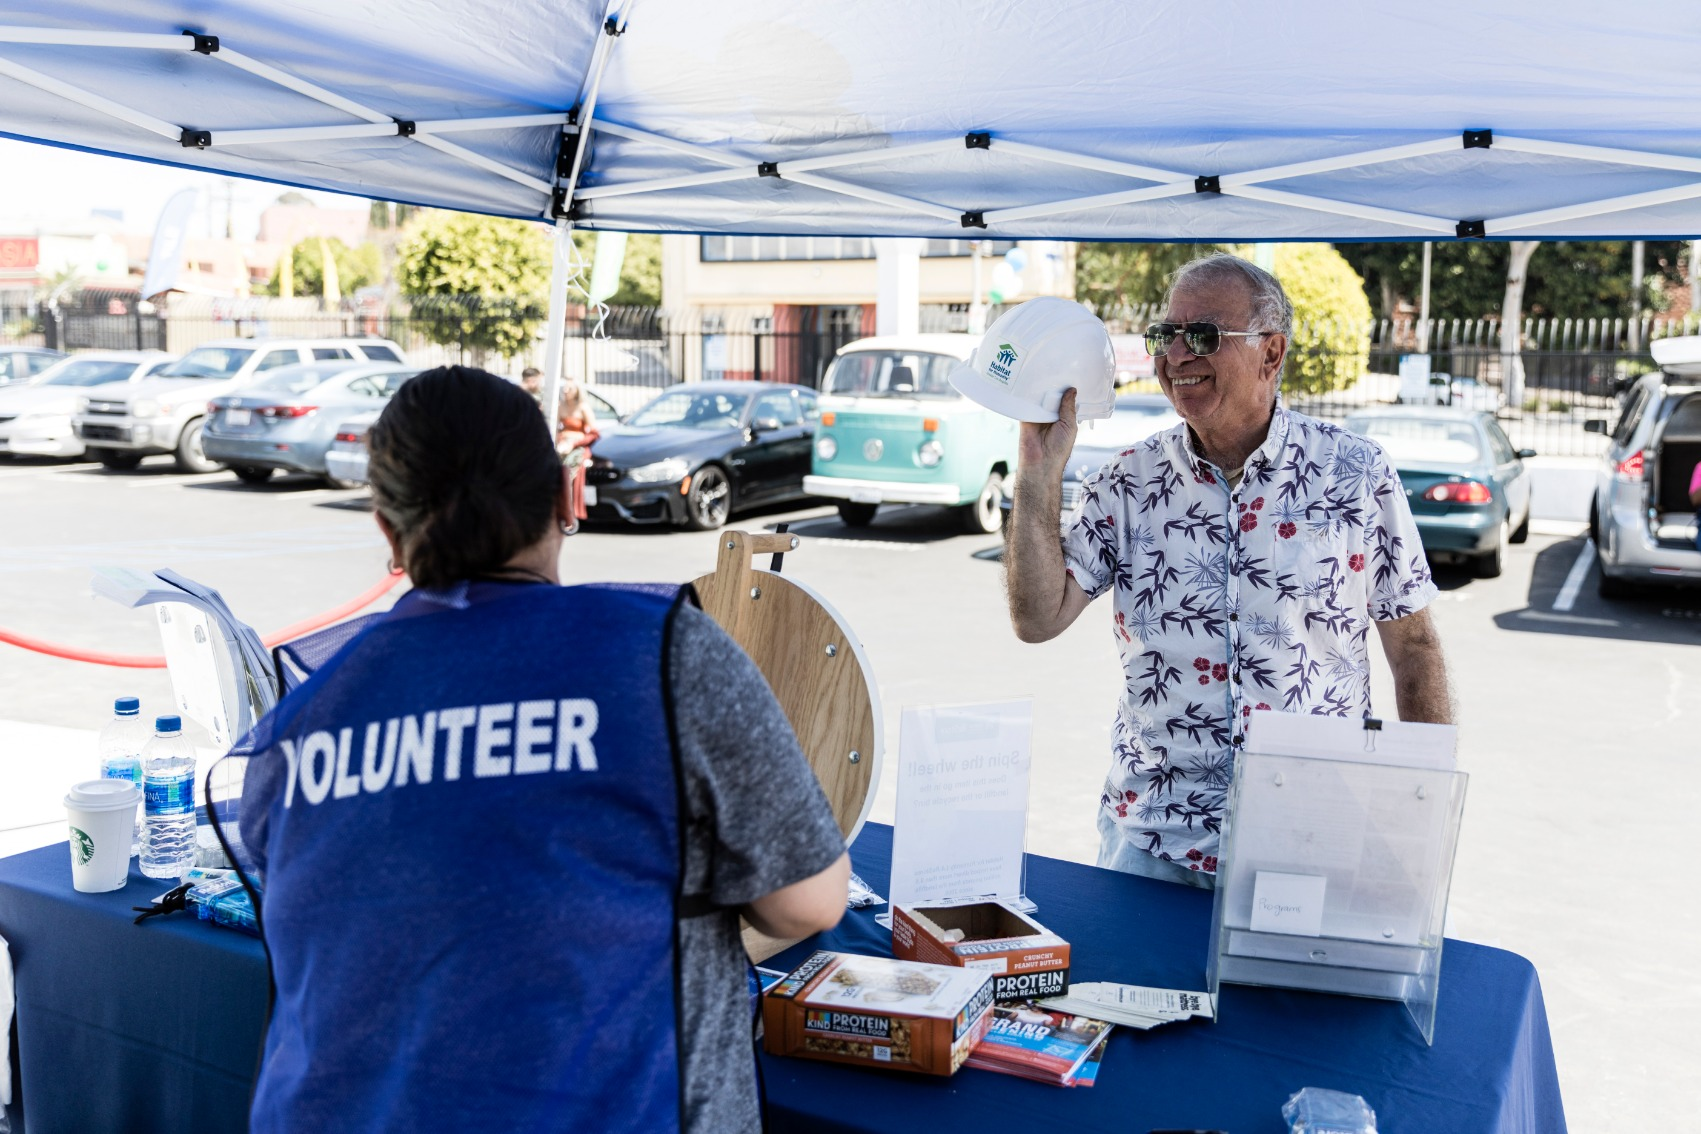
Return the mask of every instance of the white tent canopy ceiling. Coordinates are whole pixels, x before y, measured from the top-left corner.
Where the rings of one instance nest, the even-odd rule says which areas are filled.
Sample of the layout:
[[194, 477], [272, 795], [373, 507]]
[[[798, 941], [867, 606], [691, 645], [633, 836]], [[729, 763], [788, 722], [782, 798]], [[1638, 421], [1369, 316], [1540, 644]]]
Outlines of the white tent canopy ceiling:
[[0, 12], [0, 134], [375, 198], [629, 231], [1222, 241], [1272, 240], [1690, 238], [1701, 235], [1701, 72], [1693, 7], [1669, 0], [1615, 12], [1590, 2], [1374, 4], [1317, 0], [1298, 8], [1247, 2], [1060, 0], [1048, 3], [747, 0], [723, 5], [694, 0], [299, 0], [67, 2]]

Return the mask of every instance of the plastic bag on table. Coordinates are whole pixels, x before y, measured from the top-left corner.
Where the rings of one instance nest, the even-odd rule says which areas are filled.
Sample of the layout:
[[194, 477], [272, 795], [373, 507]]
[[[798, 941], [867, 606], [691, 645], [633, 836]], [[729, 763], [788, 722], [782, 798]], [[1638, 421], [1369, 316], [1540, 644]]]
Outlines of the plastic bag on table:
[[1281, 1115], [1289, 1124], [1290, 1134], [1376, 1134], [1375, 1113], [1363, 1098], [1354, 1094], [1315, 1087], [1306, 1087], [1295, 1093], [1281, 1108]]

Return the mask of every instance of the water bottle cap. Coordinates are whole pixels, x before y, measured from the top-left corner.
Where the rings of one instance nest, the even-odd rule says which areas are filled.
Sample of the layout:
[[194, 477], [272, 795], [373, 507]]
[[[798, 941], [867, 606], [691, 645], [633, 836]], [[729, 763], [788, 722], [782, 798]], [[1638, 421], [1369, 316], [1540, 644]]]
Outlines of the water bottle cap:
[[157, 733], [164, 733], [181, 731], [181, 718], [177, 715], [161, 715], [156, 718], [155, 728]]
[[139, 699], [132, 696], [116, 698], [114, 705], [116, 715], [139, 715]]

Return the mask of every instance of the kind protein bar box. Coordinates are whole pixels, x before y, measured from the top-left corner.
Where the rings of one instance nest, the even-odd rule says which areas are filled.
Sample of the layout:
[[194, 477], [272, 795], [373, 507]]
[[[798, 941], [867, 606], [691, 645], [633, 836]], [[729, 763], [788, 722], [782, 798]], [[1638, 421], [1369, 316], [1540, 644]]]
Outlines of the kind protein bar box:
[[988, 902], [918, 907], [894, 905], [892, 919], [893, 953], [900, 958], [985, 972], [993, 975], [995, 1000], [1002, 1002], [1063, 995], [1067, 990], [1071, 945], [1006, 902]]
[[984, 971], [817, 950], [795, 970], [769, 988], [763, 998], [764, 1045], [770, 1054], [891, 1068], [941, 1076], [953, 1075], [988, 1030], [993, 996], [991, 977]]

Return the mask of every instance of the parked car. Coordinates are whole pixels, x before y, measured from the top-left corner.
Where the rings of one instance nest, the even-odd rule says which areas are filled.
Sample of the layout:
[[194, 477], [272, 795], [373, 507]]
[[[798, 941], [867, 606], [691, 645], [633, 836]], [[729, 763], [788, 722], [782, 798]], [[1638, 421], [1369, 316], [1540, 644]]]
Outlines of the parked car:
[[0, 388], [0, 452], [67, 458], [82, 457], [86, 446], [73, 432], [72, 419], [84, 390], [99, 386], [110, 392], [120, 384], [138, 382], [173, 361], [173, 356], [161, 351], [90, 351], [59, 359], [26, 381]]
[[419, 370], [409, 365], [338, 360], [285, 367], [249, 378], [232, 393], [210, 400], [201, 444], [207, 457], [227, 465], [245, 483], [262, 484], [278, 471], [309, 473], [325, 477], [332, 487], [353, 487], [328, 471], [326, 457], [343, 418], [355, 411], [379, 411], [386, 400]]
[[[1632, 385], [1598, 468], [1590, 515], [1590, 529], [1596, 548], [1600, 595], [1617, 598], [1640, 584], [1701, 584], [1701, 552], [1696, 545], [1696, 508], [1688, 500], [1688, 487], [1696, 465], [1701, 462], [1701, 336], [1656, 339], [1649, 345], [1662, 370], [1642, 376]], [[1608, 433], [1606, 420], [1596, 419], [1584, 422], [1589, 432]]]
[[802, 498], [819, 410], [815, 391], [795, 385], [714, 380], [673, 386], [629, 417], [618, 431], [595, 442], [586, 475], [586, 503], [590, 519], [672, 524], [696, 531], [721, 527], [735, 508]]
[[147, 381], [125, 390], [122, 396], [90, 395], [73, 420], [74, 429], [96, 459], [110, 469], [132, 469], [150, 454], [172, 454], [183, 472], [212, 472], [221, 466], [204, 454], [201, 441], [207, 401], [230, 392], [254, 374], [305, 362], [345, 360], [402, 363], [407, 361], [398, 345], [382, 339], [236, 339], [214, 340], [197, 347]]
[[36, 375], [66, 356], [64, 352], [48, 348], [6, 346], [0, 348], [0, 386], [24, 381]]
[[825, 379], [811, 475], [803, 482], [806, 493], [837, 499], [840, 519], [851, 527], [870, 524], [883, 503], [922, 503], [955, 507], [959, 523], [970, 533], [999, 531], [1004, 481], [1014, 473], [1017, 447], [1018, 423], [984, 409], [956, 392], [947, 379], [953, 367], [973, 354], [978, 339], [969, 335], [925, 334], [869, 338], [849, 343], [840, 350]]
[[[1079, 505], [1083, 481], [1122, 453], [1157, 433], [1179, 424], [1181, 419], [1163, 394], [1126, 394], [1117, 396], [1111, 418], [1082, 424], [1064, 471], [1061, 508], [1062, 515], [1066, 520]], [[1007, 491], [1002, 496], [1003, 519], [1008, 520], [1013, 504], [1012, 495]]]
[[1354, 413], [1346, 418], [1346, 428], [1379, 442], [1396, 468], [1426, 552], [1435, 558], [1469, 561], [1481, 578], [1501, 575], [1508, 544], [1527, 540], [1530, 516], [1531, 480], [1523, 460], [1536, 454], [1532, 449], [1516, 449], [1490, 413], [1438, 407], [1384, 407]]
[[[367, 433], [382, 411], [378, 409], [371, 409], [341, 422], [336, 428], [333, 441], [325, 456], [327, 480], [339, 487], [357, 487], [367, 483], [368, 468]], [[621, 417], [612, 404], [599, 395], [581, 387], [582, 395], [591, 407], [600, 433], [607, 437], [618, 430]]]

